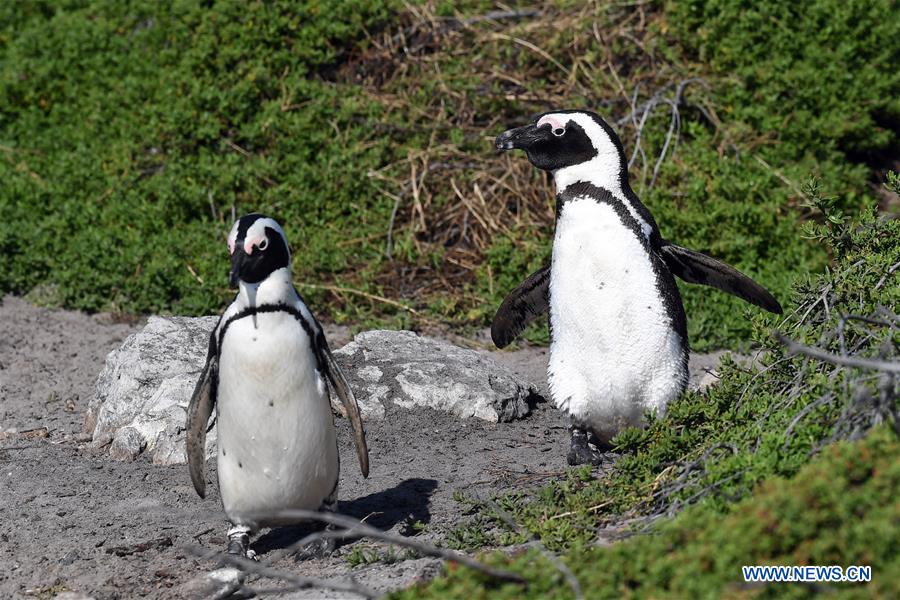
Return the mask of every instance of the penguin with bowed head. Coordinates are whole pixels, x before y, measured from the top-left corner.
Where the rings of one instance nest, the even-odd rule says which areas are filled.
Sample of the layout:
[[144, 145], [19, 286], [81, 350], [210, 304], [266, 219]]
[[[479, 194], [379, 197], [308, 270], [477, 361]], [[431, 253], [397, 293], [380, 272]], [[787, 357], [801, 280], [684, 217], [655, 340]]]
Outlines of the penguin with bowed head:
[[722, 261], [664, 240], [653, 217], [629, 186], [627, 160], [619, 137], [603, 119], [590, 111], [567, 110], [544, 113], [531, 124], [506, 131], [495, 139], [498, 150], [522, 149], [535, 167], [552, 173], [556, 186], [556, 224], [551, 263], [534, 273], [504, 299], [492, 322], [492, 339], [498, 348], [506, 347], [534, 320], [549, 311], [551, 338], [548, 378], [553, 402], [570, 417], [571, 446], [567, 457], [569, 464], [600, 463], [614, 436], [628, 426], [640, 426], [647, 411], [663, 416], [667, 406], [684, 391], [688, 378], [688, 344], [686, 318], [674, 275], [688, 282], [715, 287], [775, 314], [783, 312], [777, 300], [761, 285]]
[[330, 350], [322, 328], [292, 284], [290, 250], [282, 227], [274, 220], [256, 213], [241, 217], [232, 227], [227, 243], [231, 259], [230, 284], [239, 290], [210, 336], [207, 360], [187, 410], [187, 454], [191, 479], [199, 496], [205, 498], [205, 441], [209, 418], [215, 410], [218, 430], [217, 462], [219, 491], [224, 512], [232, 525], [228, 532], [228, 553], [248, 557], [255, 556], [249, 546], [249, 536], [262, 528], [296, 523], [290, 510], [336, 510], [340, 460], [328, 388], [338, 395], [351, 424], [362, 474], [368, 476], [368, 450], [357, 401]]

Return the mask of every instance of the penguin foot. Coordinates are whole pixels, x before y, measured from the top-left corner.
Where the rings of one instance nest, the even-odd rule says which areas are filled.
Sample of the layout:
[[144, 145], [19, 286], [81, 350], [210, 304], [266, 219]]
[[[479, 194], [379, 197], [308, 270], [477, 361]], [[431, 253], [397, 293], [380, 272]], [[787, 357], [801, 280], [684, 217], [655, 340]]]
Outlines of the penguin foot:
[[249, 528], [237, 526], [229, 530], [228, 535], [229, 540], [227, 548], [227, 554], [232, 555], [239, 556], [253, 560], [257, 559], [257, 553], [249, 547]]
[[603, 453], [589, 448], [581, 448], [571, 447], [567, 455], [567, 463], [571, 466], [577, 466], [587, 464], [598, 466], [603, 463]]
[[[296, 561], [326, 558], [332, 554], [336, 547], [336, 540], [329, 535], [335, 530], [335, 526], [331, 524], [326, 524], [319, 538], [312, 541], [306, 544], [297, 550], [294, 555]], [[338, 482], [336, 481], [330, 494], [324, 500], [319, 510], [325, 513], [336, 513], [338, 503], [337, 496]]]
[[600, 465], [603, 461], [603, 450], [591, 441], [589, 432], [573, 427], [572, 430], [571, 445], [567, 455], [567, 463], [571, 466], [584, 465], [582, 464]]
[[336, 541], [332, 538], [322, 538], [307, 544], [296, 552], [295, 559], [297, 561], [328, 558], [333, 552], [336, 546]]
[[294, 555], [296, 561], [327, 558], [333, 553], [336, 547], [336, 540], [327, 535], [335, 529], [334, 525], [329, 524], [324, 527], [323, 536], [304, 545], [297, 550]]

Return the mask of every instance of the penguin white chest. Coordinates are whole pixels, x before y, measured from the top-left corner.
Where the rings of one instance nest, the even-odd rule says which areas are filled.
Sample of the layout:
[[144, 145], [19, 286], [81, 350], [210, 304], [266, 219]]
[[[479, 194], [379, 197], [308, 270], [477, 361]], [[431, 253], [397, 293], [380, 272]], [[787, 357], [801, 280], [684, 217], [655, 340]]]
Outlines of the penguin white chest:
[[555, 403], [582, 424], [590, 426], [602, 441], [606, 442], [626, 426], [640, 426], [644, 410], [652, 409], [663, 412], [667, 403], [680, 395], [686, 375], [683, 357], [683, 340], [674, 330], [659, 292], [651, 258], [638, 233], [627, 227], [611, 204], [580, 197], [563, 205], [557, 224], [551, 269], [550, 308], [552, 336], [548, 378]]
[[278, 512], [288, 509], [317, 509], [336, 486], [339, 470], [335, 430], [325, 383], [319, 373], [310, 338], [293, 315], [286, 312], [269, 312], [235, 320], [228, 326], [221, 344], [218, 395], [218, 479], [224, 511], [232, 522], [254, 528], [291, 522], [275, 517]]

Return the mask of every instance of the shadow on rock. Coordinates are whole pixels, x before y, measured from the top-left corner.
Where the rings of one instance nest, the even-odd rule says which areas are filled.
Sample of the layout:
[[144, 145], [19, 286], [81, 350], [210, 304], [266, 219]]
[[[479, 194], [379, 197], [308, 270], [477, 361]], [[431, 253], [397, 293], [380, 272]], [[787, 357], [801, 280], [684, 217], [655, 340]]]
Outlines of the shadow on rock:
[[[400, 523], [400, 534], [408, 536], [417, 533], [416, 523], [424, 525], [430, 523], [431, 515], [429, 508], [431, 495], [437, 487], [437, 481], [432, 479], [412, 478], [403, 481], [394, 487], [346, 502], [339, 502], [338, 511], [342, 514], [365, 520], [367, 524], [387, 531]], [[258, 554], [263, 554], [288, 547], [304, 537], [323, 528], [322, 524], [312, 523], [303, 523], [298, 525], [271, 529], [251, 545]], [[338, 541], [338, 546], [342, 545], [342, 541]]]

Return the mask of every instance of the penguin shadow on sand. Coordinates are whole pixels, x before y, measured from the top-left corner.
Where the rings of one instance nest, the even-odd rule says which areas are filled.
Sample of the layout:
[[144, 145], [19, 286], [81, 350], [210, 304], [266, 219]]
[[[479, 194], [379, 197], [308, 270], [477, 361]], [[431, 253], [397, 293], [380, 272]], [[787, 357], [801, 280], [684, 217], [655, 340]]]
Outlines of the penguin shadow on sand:
[[[415, 528], [416, 524], [429, 524], [431, 517], [430, 506], [431, 496], [439, 484], [435, 479], [410, 478], [391, 488], [347, 501], [339, 501], [337, 512], [361, 520], [365, 519], [365, 523], [383, 530], [388, 530], [401, 523], [399, 534], [412, 536], [417, 532]], [[274, 528], [258, 538], [251, 546], [259, 555], [286, 548], [308, 535], [323, 528], [317, 523], [303, 523], [296, 525]], [[355, 540], [337, 540], [337, 547]]]

